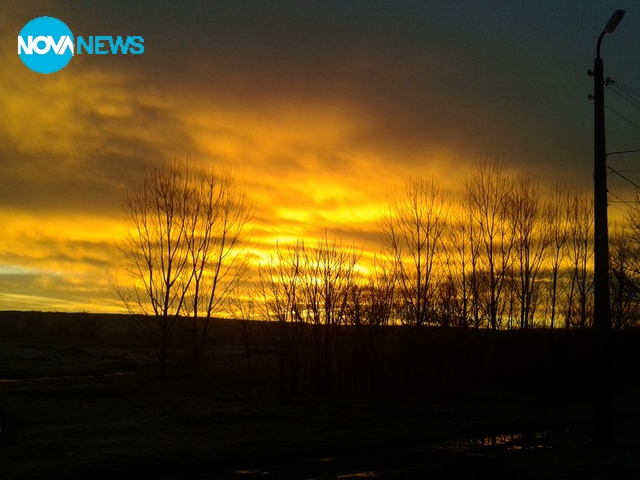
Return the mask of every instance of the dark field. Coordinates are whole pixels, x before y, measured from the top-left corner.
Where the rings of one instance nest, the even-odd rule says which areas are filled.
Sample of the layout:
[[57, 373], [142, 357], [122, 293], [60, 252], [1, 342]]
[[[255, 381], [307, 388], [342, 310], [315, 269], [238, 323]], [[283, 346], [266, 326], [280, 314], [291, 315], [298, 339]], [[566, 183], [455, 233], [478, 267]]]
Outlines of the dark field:
[[[239, 478], [447, 478], [451, 477], [576, 478], [637, 478], [640, 465], [640, 392], [638, 388], [636, 331], [617, 339], [615, 383], [615, 437], [611, 445], [596, 446], [591, 437], [591, 405], [588, 396], [588, 339], [564, 332], [532, 332], [527, 336], [505, 336], [484, 356], [502, 363], [471, 362], [461, 351], [473, 357], [487, 348], [487, 338], [474, 339], [475, 350], [466, 338], [443, 339], [437, 331], [432, 333], [445, 348], [430, 344], [433, 363], [456, 344], [466, 345], [447, 363], [446, 371], [463, 380], [445, 383], [432, 364], [421, 377], [411, 374], [395, 381], [385, 377], [376, 390], [350, 380], [357, 370], [344, 367], [332, 391], [321, 392], [304, 383], [299, 396], [280, 395], [276, 363], [258, 326], [252, 335], [250, 380], [248, 384], [243, 332], [233, 321], [221, 321], [203, 373], [197, 380], [189, 372], [188, 353], [178, 346], [174, 349], [167, 382], [156, 381], [156, 357], [132, 331], [129, 317], [91, 315], [0, 313], [0, 462], [0, 479], [65, 478]], [[466, 381], [480, 372], [479, 364], [501, 372]], [[431, 385], [410, 389], [406, 378], [420, 378]], [[524, 377], [513, 377], [518, 361]], [[557, 365], [553, 372], [547, 372], [548, 364]]]

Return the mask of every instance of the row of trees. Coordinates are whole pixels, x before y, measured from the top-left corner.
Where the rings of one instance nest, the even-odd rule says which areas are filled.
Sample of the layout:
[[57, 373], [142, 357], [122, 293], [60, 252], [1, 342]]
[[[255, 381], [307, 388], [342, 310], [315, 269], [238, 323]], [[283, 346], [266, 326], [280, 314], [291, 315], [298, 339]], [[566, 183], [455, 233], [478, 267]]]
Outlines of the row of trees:
[[[324, 238], [312, 248], [302, 242], [284, 249], [278, 246], [269, 263], [261, 269], [260, 287], [267, 318], [290, 322], [320, 323], [324, 315], [326, 325], [333, 322], [379, 324], [381, 312], [385, 312], [385, 321], [418, 326], [427, 325], [501, 329], [563, 326], [585, 328], [592, 323], [593, 257], [593, 234], [592, 199], [589, 195], [558, 181], [546, 192], [527, 174], [511, 174], [502, 163], [495, 161], [477, 162], [457, 200], [449, 198], [434, 178], [413, 178], [392, 197], [379, 224], [383, 238], [383, 250], [366, 276], [353, 246], [345, 248]], [[626, 228], [612, 231], [611, 278], [616, 328], [635, 324], [638, 319], [640, 264], [640, 206], [630, 211]], [[309, 308], [318, 306], [316, 300], [301, 295], [300, 285], [311, 282], [315, 291], [323, 287], [327, 292], [339, 285], [343, 296], [339, 311], [327, 311], [338, 307], [333, 301], [312, 315]], [[344, 268], [340, 281], [318, 273], [318, 268], [328, 266], [333, 274]], [[306, 285], [302, 291], [312, 290]]]
[[[559, 181], [548, 191], [524, 173], [514, 175], [499, 161], [477, 161], [457, 196], [446, 193], [435, 178], [415, 177], [391, 197], [379, 223], [384, 248], [370, 265], [362, 261], [362, 249], [324, 237], [314, 244], [300, 240], [294, 245], [280, 246], [260, 268], [251, 303], [262, 305], [254, 315], [278, 323], [271, 331], [281, 377], [298, 378], [303, 355], [313, 358], [311, 372], [318, 384], [328, 384], [335, 365], [341, 326], [366, 327], [371, 345], [360, 345], [375, 364], [377, 335], [388, 325], [428, 326], [501, 329], [563, 326], [587, 328], [592, 322], [592, 249], [593, 235], [592, 204], [590, 196]], [[210, 333], [211, 317], [223, 314], [230, 299], [241, 297], [237, 290], [247, 269], [248, 227], [253, 208], [244, 191], [236, 186], [231, 176], [195, 168], [190, 161], [157, 164], [145, 172], [140, 183], [128, 194], [124, 210], [129, 229], [121, 248], [128, 261], [130, 283], [117, 289], [130, 311], [147, 313], [146, 333], [159, 354], [161, 378], [165, 373], [167, 351], [186, 317], [191, 326], [194, 372], [198, 372]], [[640, 206], [630, 211], [627, 227], [612, 234], [612, 310], [616, 327], [636, 324], [639, 315], [640, 241]]]
[[[591, 196], [559, 181], [546, 191], [526, 173], [513, 174], [499, 161], [483, 161], [475, 164], [456, 201], [448, 198], [435, 179], [413, 178], [393, 197], [380, 225], [384, 238], [385, 252], [397, 291], [395, 320], [407, 324], [501, 329], [563, 326], [586, 328], [592, 323], [593, 291], [593, 205]], [[628, 227], [612, 232], [612, 289], [618, 304], [613, 306], [616, 327], [635, 324], [638, 319], [640, 249], [639, 210], [631, 209], [627, 219]]]

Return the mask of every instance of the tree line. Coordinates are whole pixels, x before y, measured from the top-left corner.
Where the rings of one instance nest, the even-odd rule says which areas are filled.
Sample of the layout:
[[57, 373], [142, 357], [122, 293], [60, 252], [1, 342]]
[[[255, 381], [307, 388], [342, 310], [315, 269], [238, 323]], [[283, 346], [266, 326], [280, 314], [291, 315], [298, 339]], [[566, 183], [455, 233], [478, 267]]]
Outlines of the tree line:
[[[251, 291], [240, 293], [251, 247], [249, 227], [254, 208], [246, 192], [228, 175], [200, 169], [190, 161], [161, 162], [149, 168], [125, 199], [125, 214], [129, 232], [120, 246], [129, 267], [129, 284], [118, 286], [118, 293], [131, 312], [148, 314], [148, 321], [143, 327], [157, 352], [163, 377], [168, 349], [185, 322], [190, 324], [194, 370], [197, 374], [210, 336], [211, 318], [232, 311], [248, 311], [234, 299], [250, 297], [251, 316], [274, 324], [270, 334], [281, 377], [298, 378], [305, 356], [306, 368], [318, 383], [330, 388], [341, 342], [340, 328], [348, 326], [368, 339], [358, 347], [375, 372], [387, 325], [473, 329], [589, 328], [593, 320], [593, 211], [591, 195], [559, 180], [546, 189], [526, 173], [511, 173], [500, 160], [476, 161], [459, 192], [446, 192], [436, 178], [415, 176], [392, 194], [378, 223], [383, 246], [372, 262], [363, 262], [363, 248], [324, 236], [316, 242], [299, 240], [293, 245], [277, 245], [267, 261], [260, 265]], [[624, 226], [611, 230], [611, 275], [612, 321], [616, 329], [636, 325], [640, 316], [640, 200], [629, 210]]]
[[[558, 328], [588, 328], [593, 322], [593, 205], [591, 195], [559, 180], [550, 188], [544, 189], [526, 173], [512, 174], [500, 161], [481, 161], [474, 164], [458, 198], [450, 198], [435, 178], [414, 177], [391, 197], [379, 223], [383, 247], [367, 274], [361, 273], [358, 248], [337, 245], [325, 237], [312, 247], [303, 242], [283, 248], [278, 246], [269, 263], [262, 266], [260, 284], [267, 319], [316, 323], [322, 320], [347, 324], [402, 324], [420, 326], [503, 329]], [[615, 328], [635, 325], [639, 318], [640, 204], [636, 204], [627, 215], [626, 227], [614, 229], [611, 234], [611, 273], [614, 320]], [[300, 293], [310, 291], [307, 282], [318, 283], [328, 292], [339, 285], [341, 298], [336, 302], [335, 293], [320, 315], [309, 316], [308, 306], [318, 303]], [[317, 269], [324, 265], [335, 275], [342, 269], [340, 278], [318, 276]], [[279, 305], [297, 303], [289, 306], [285, 316]]]

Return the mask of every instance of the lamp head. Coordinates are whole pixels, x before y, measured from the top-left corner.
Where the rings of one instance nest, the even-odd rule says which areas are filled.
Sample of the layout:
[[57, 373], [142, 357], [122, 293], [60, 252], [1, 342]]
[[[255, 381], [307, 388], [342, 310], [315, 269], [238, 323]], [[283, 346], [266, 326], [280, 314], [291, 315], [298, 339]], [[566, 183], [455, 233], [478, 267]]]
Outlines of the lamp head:
[[610, 18], [607, 23], [604, 30], [607, 33], [612, 33], [615, 29], [622, 19], [626, 11], [622, 10], [616, 10]]

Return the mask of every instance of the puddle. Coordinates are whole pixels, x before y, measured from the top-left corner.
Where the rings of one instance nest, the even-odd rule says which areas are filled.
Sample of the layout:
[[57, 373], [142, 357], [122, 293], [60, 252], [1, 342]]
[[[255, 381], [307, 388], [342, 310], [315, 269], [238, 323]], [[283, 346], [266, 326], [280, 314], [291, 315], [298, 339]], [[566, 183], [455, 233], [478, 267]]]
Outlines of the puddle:
[[457, 452], [469, 454], [478, 454], [502, 451], [527, 451], [552, 449], [551, 440], [561, 434], [567, 433], [568, 429], [562, 430], [546, 430], [497, 435], [470, 439], [459, 439], [445, 443], [434, 445], [430, 447], [442, 451]]
[[335, 478], [340, 479], [363, 478], [376, 478], [380, 475], [379, 474], [373, 471], [366, 471], [362, 472], [359, 472], [339, 475]]
[[116, 378], [131, 377], [135, 375], [135, 372], [115, 372], [110, 374], [98, 375], [72, 376], [63, 376], [43, 377], [19, 379], [0, 379], [0, 385], [5, 384], [11, 384], [33, 382], [47, 382], [65, 380], [82, 380], [87, 379], [110, 378]]
[[420, 478], [430, 474], [452, 471], [462, 472], [473, 471], [478, 460], [481, 467], [485, 458], [498, 458], [538, 452], [553, 448], [558, 442], [559, 438], [569, 432], [569, 428], [548, 430], [528, 431], [480, 437], [461, 438], [452, 441], [433, 444], [417, 444], [413, 446], [397, 447], [381, 450], [375, 450], [333, 457], [320, 457], [279, 462], [273, 462], [260, 468], [245, 468], [226, 471], [230, 479], [269, 478], [293, 478], [327, 480], [369, 479], [388, 478]]

